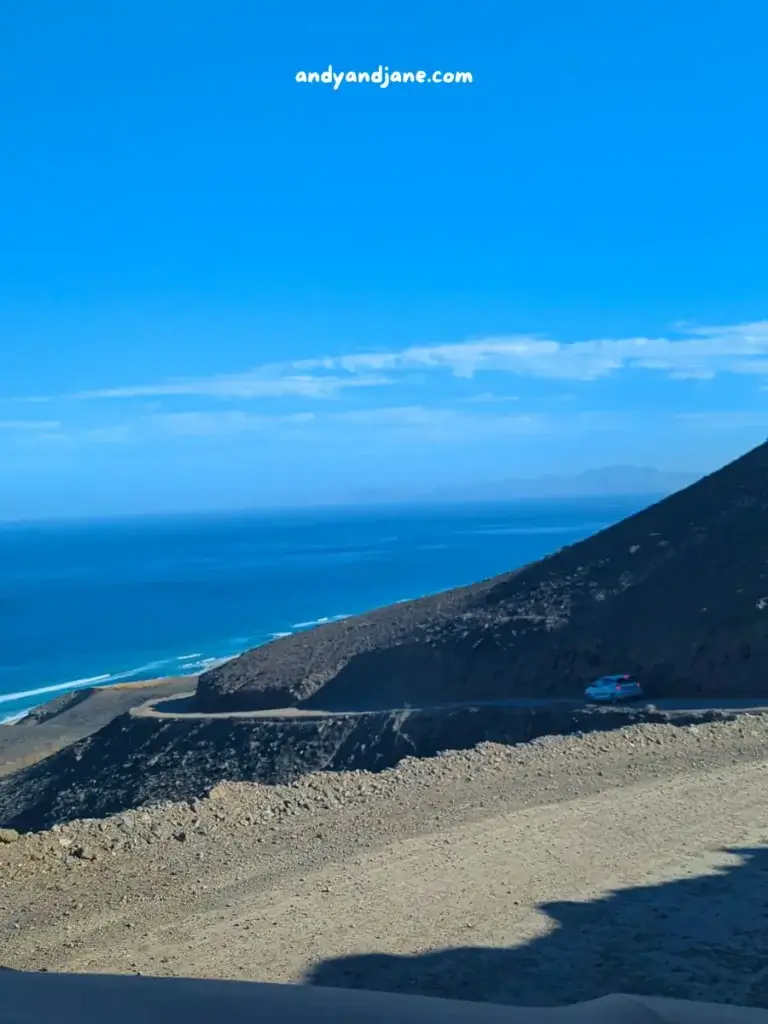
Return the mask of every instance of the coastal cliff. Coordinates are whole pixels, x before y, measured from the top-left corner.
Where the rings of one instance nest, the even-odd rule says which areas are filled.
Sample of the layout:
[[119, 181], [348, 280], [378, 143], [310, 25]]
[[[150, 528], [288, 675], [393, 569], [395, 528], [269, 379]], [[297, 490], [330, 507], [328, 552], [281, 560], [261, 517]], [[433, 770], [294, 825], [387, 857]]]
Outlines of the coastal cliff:
[[200, 676], [197, 689], [197, 709], [210, 712], [278, 708], [293, 704], [339, 710], [365, 709], [526, 696], [577, 696], [596, 674], [624, 671], [639, 674], [650, 696], [768, 695], [764, 666], [768, 652], [768, 444], [763, 444], [715, 473], [590, 538], [515, 571], [476, 584], [330, 624], [256, 648]]

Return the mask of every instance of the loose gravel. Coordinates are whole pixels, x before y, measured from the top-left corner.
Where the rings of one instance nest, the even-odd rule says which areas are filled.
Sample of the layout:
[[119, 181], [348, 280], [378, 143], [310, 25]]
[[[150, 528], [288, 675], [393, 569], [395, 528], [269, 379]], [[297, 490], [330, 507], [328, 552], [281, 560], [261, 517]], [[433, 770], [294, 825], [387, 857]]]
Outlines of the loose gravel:
[[[768, 715], [745, 714], [733, 721], [690, 726], [634, 725], [611, 733], [547, 738], [516, 746], [489, 744], [428, 759], [407, 759], [385, 772], [320, 772], [286, 786], [221, 783], [204, 799], [145, 808], [100, 820], [78, 820], [42, 833], [0, 835], [0, 965], [24, 969], [134, 973], [346, 984], [512, 1002], [566, 1002], [619, 990], [767, 1005], [768, 877], [763, 869], [752, 871], [746, 904], [732, 886], [714, 895], [705, 879], [727, 873], [742, 878], [722, 851], [731, 844], [768, 841], [768, 826], [762, 808], [768, 758]], [[671, 885], [699, 878], [712, 914], [720, 913], [718, 941], [691, 938], [703, 896], [664, 897]], [[609, 892], [646, 892], [641, 902], [615, 912]], [[569, 912], [551, 910], [557, 900], [573, 906]]]

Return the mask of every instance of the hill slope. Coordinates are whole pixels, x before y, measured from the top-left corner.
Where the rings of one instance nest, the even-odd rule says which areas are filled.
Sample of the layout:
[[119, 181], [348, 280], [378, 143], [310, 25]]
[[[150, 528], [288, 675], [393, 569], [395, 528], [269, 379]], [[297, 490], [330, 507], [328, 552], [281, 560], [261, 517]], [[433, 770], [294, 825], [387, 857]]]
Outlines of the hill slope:
[[366, 708], [531, 695], [575, 695], [589, 678], [604, 672], [639, 672], [652, 694], [757, 696], [768, 693], [768, 676], [764, 671], [768, 650], [768, 444], [764, 444], [720, 470], [595, 536], [513, 572], [467, 587], [379, 610], [279, 640], [248, 652], [200, 677], [196, 697], [200, 711], [241, 710], [276, 707], [299, 702], [331, 708]]

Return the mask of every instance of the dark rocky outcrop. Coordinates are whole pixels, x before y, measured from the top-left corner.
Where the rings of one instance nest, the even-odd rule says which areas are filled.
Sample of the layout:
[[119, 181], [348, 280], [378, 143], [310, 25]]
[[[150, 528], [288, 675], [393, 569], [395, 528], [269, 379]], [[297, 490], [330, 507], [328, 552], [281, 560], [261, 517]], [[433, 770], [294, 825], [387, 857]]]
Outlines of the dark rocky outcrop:
[[483, 741], [520, 744], [541, 736], [616, 729], [637, 722], [669, 722], [680, 725], [733, 719], [738, 712], [700, 711], [663, 712], [652, 708], [587, 708], [565, 703], [526, 708], [495, 706], [453, 708], [437, 711], [405, 710], [280, 720], [248, 717], [164, 717], [133, 713], [123, 714], [97, 733], [0, 781], [0, 825], [23, 831], [35, 831], [78, 818], [100, 817], [167, 800], [191, 800], [205, 796], [219, 781], [255, 781], [271, 784], [288, 783], [311, 771], [357, 769], [379, 771], [397, 764], [405, 756], [433, 756], [446, 749], [468, 749]]
[[294, 703], [343, 710], [523, 696], [577, 695], [589, 679], [602, 673], [624, 671], [640, 674], [650, 694], [758, 696], [768, 692], [768, 446], [764, 444], [723, 469], [590, 538], [518, 570], [478, 584], [380, 610], [275, 641], [201, 675], [196, 699], [199, 710], [222, 711], [274, 708]]
[[89, 687], [64, 694], [32, 710], [20, 721], [24, 723], [21, 727], [19, 723], [13, 723], [18, 729], [46, 723], [62, 715], [72, 711], [80, 705], [89, 700], [96, 691], [96, 687]]

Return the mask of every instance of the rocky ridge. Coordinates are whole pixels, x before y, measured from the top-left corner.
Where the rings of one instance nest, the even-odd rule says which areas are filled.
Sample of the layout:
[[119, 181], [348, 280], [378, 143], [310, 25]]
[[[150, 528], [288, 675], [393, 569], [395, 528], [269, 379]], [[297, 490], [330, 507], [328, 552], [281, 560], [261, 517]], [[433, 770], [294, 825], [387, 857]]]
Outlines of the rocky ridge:
[[23, 831], [37, 831], [81, 817], [101, 817], [170, 800], [194, 801], [207, 795], [218, 783], [248, 781], [273, 785], [288, 784], [320, 770], [381, 772], [409, 756], [432, 757], [443, 751], [467, 749], [487, 741], [509, 744], [525, 743], [542, 736], [611, 731], [636, 722], [686, 724], [734, 720], [738, 712], [710, 711], [665, 712], [650, 708], [584, 708], [564, 704], [526, 708], [494, 706], [404, 710], [303, 720], [242, 717], [159, 717], [140, 708], [118, 718], [97, 733], [37, 763], [0, 780], [0, 825]]

